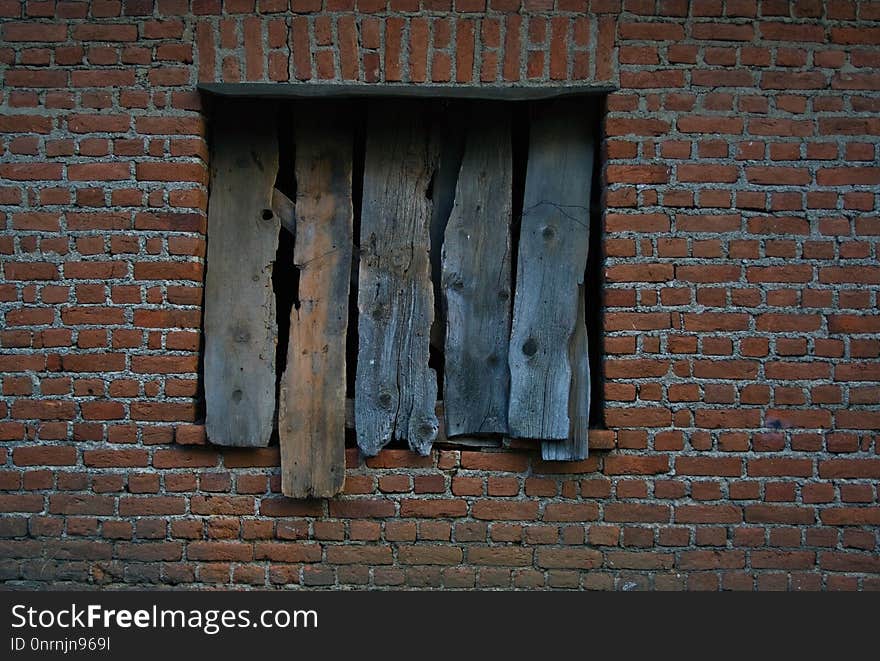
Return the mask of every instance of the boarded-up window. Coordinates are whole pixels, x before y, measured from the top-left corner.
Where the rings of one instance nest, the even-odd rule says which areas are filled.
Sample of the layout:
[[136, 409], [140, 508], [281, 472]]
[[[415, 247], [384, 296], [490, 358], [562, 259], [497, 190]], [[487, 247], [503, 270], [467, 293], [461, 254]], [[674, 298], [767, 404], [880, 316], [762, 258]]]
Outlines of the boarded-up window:
[[587, 456], [591, 401], [596, 401], [598, 282], [596, 244], [595, 227], [595, 100], [579, 96], [521, 102], [403, 99], [281, 102], [217, 98], [213, 114], [205, 315], [205, 386], [208, 440], [219, 445], [266, 446], [277, 432], [282, 451], [282, 492], [294, 497], [331, 496], [343, 489], [346, 432], [365, 455], [373, 455], [389, 443], [400, 442], [425, 455], [437, 441], [487, 445], [511, 438], [539, 440], [544, 459], [571, 460]]

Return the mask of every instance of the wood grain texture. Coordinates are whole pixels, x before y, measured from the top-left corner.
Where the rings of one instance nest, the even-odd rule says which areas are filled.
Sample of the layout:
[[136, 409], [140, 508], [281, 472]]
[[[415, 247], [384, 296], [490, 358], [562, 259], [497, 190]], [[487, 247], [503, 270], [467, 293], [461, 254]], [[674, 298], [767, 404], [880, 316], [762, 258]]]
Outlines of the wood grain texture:
[[510, 336], [511, 279], [510, 229], [512, 213], [512, 154], [510, 118], [503, 108], [491, 115], [483, 114], [474, 117], [469, 128], [452, 210], [446, 229], [442, 253], [442, 283], [447, 319], [445, 349], [444, 396], [447, 435], [506, 434], [509, 387], [508, 348]]
[[[501, 447], [503, 439], [498, 436], [477, 436], [473, 437], [461, 436], [451, 439], [446, 436], [443, 422], [444, 416], [444, 406], [442, 401], [437, 401], [435, 408], [435, 413], [439, 423], [437, 435], [434, 441], [433, 445], [450, 444], [456, 446], [479, 447]], [[349, 429], [355, 429], [355, 404], [353, 399], [347, 399], [345, 411], [346, 413], [346, 427]]]
[[567, 440], [570, 430], [569, 404], [572, 379], [572, 365], [569, 353], [578, 315], [578, 297], [586, 266], [591, 178], [594, 148], [588, 119], [583, 103], [575, 100], [559, 100], [535, 105], [532, 115], [517, 268], [516, 289], [509, 355], [511, 386], [509, 413], [510, 435], [519, 438]]
[[321, 105], [297, 112], [295, 119], [296, 172], [296, 239], [293, 262], [299, 270], [298, 304], [291, 310], [288, 358], [280, 389], [279, 424], [283, 495], [295, 498], [331, 497], [342, 491], [345, 475], [345, 414], [346, 336], [348, 321], [348, 303], [353, 236], [352, 169], [353, 138], [350, 119]]
[[204, 382], [207, 406], [206, 421], [208, 439], [217, 445], [258, 447], [267, 445], [272, 432], [275, 407], [275, 360], [277, 337], [272, 271], [277, 249], [280, 223], [271, 209], [273, 188], [278, 168], [278, 154], [274, 105], [260, 102], [225, 101], [216, 108], [213, 134], [206, 270], [204, 321], [205, 341]]
[[355, 390], [356, 408], [356, 434], [359, 447], [366, 456], [373, 456], [393, 438], [406, 440], [413, 451], [426, 456], [437, 433], [438, 423], [434, 410], [437, 397], [436, 373], [428, 367], [430, 330], [433, 317], [433, 293], [430, 279], [429, 232], [432, 208], [427, 192], [437, 160], [437, 149], [425, 124], [425, 116], [418, 103], [374, 103], [369, 109], [361, 219], [358, 304], [359, 316], [359, 347]]

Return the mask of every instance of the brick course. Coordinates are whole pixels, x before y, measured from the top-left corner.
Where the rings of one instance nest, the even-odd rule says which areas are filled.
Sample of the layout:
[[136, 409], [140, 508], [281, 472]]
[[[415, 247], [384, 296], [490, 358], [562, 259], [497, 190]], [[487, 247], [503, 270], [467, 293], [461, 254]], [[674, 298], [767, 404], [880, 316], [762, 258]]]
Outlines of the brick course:
[[[880, 3], [867, 1], [679, 0], [224, 0], [0, 1], [0, 315], [0, 576], [12, 585], [115, 584], [230, 586], [660, 589], [879, 589], [880, 332], [880, 192]], [[515, 442], [500, 452], [438, 449], [426, 459], [395, 449], [365, 461], [349, 450], [346, 494], [330, 501], [297, 501], [281, 498], [278, 449], [224, 450], [206, 445], [198, 380], [208, 151], [199, 82], [512, 85], [541, 86], [572, 83], [610, 90], [604, 121], [606, 429], [592, 434], [589, 460], [562, 464], [542, 462], [530, 443]]]

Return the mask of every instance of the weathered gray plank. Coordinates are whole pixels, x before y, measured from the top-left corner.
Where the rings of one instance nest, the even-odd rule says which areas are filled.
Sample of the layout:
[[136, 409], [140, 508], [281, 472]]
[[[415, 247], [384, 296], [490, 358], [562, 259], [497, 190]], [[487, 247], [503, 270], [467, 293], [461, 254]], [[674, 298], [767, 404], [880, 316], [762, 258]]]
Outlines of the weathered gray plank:
[[447, 435], [452, 436], [494, 433], [506, 435], [509, 380], [507, 355], [510, 336], [511, 276], [510, 229], [512, 210], [512, 151], [509, 114], [500, 110], [490, 116], [485, 114], [474, 117], [469, 129], [452, 211], [446, 229], [442, 255], [442, 282], [447, 318], [445, 350], [444, 395]]
[[569, 406], [572, 372], [569, 349], [578, 313], [578, 295], [586, 267], [591, 175], [594, 149], [588, 120], [582, 101], [561, 100], [537, 105], [532, 116], [517, 269], [516, 290], [509, 356], [511, 383], [509, 414], [510, 433], [513, 437], [544, 439], [567, 439], [570, 431]]
[[585, 317], [584, 285], [580, 285], [578, 296], [578, 308], [575, 328], [569, 347], [569, 358], [572, 370], [572, 379], [569, 397], [569, 408], [570, 428], [568, 438], [563, 440], [547, 440], [541, 442], [542, 456], [543, 460], [573, 461], [586, 459], [588, 455], [588, 439], [590, 396], [588, 338]]
[[412, 451], [427, 455], [437, 433], [438, 423], [434, 409], [437, 396], [436, 373], [428, 367], [430, 329], [433, 316], [433, 293], [430, 278], [429, 249], [429, 227], [432, 207], [427, 192], [437, 159], [437, 148], [424, 124], [424, 114], [417, 103], [398, 104], [375, 103], [369, 110], [361, 220], [358, 308], [359, 312], [359, 348], [356, 381], [356, 434], [360, 449], [367, 456], [374, 455], [393, 438], [406, 439]]
[[288, 360], [280, 388], [279, 425], [283, 494], [294, 498], [331, 497], [342, 491], [345, 475], [345, 411], [346, 339], [353, 228], [352, 169], [353, 138], [350, 119], [321, 106], [296, 113], [295, 126], [297, 199], [294, 262], [299, 270], [298, 304], [291, 309]]
[[204, 317], [205, 339], [205, 382], [207, 436], [212, 443], [230, 446], [267, 446], [272, 432], [275, 403], [275, 354], [277, 338], [274, 298], [271, 279], [278, 241], [280, 222], [271, 210], [272, 192], [278, 168], [275, 110], [272, 104], [226, 101], [217, 106], [213, 131], [214, 145], [211, 162], [211, 189], [209, 205]]

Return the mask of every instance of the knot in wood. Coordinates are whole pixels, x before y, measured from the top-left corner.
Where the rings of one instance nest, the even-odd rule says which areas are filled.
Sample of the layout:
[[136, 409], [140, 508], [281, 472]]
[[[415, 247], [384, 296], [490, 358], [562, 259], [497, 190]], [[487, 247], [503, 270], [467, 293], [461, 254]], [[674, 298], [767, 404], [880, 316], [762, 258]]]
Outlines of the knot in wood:
[[419, 439], [433, 440], [436, 436], [438, 429], [438, 424], [435, 420], [423, 419], [416, 425], [415, 430], [416, 434]]
[[383, 391], [379, 393], [377, 400], [380, 406], [384, 409], [390, 409], [393, 403], [393, 398], [392, 394], [387, 391]]

